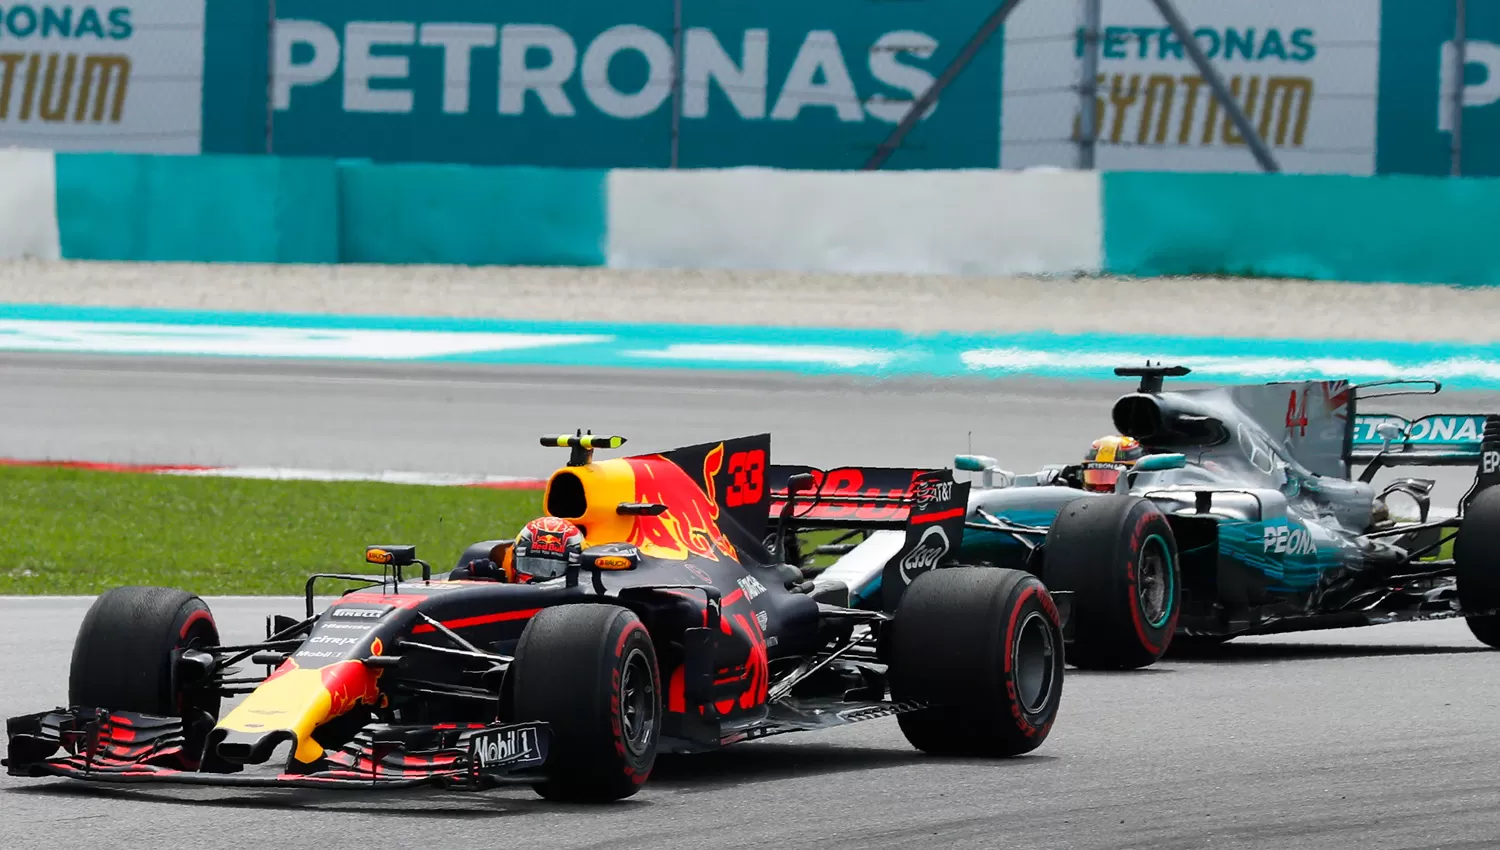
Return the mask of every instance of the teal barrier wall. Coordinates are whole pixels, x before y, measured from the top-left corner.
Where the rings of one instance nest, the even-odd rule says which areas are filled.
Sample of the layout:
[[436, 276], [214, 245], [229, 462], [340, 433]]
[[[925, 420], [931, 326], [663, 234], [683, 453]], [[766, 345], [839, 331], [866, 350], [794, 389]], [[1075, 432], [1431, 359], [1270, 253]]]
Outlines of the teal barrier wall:
[[1102, 208], [1106, 273], [1145, 276], [1204, 274], [1283, 277], [1368, 282], [1500, 284], [1500, 252], [1493, 241], [1500, 224], [1500, 180], [1385, 176], [1224, 174], [1117, 172], [1102, 175]]
[[170, 156], [62, 153], [57, 155], [57, 211], [63, 257], [88, 260], [311, 263], [405, 263], [602, 266], [607, 252], [606, 172], [458, 166], [393, 165], [257, 156]]
[[605, 263], [607, 248], [606, 172], [553, 170], [530, 168], [484, 168], [455, 165], [402, 165], [350, 164], [340, 167], [341, 230], [344, 262], [374, 263], [421, 263], [597, 266]]
[[338, 259], [337, 176], [332, 161], [230, 156], [171, 156], [60, 153], [56, 157], [57, 207], [62, 255], [68, 259], [158, 261], [332, 263]]

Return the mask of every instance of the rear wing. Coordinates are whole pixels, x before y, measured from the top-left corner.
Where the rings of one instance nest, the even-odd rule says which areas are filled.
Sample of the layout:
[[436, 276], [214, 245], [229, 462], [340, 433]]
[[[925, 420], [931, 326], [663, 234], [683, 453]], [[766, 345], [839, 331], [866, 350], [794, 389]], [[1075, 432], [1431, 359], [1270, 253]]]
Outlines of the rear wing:
[[1434, 414], [1411, 419], [1392, 414], [1361, 414], [1356, 417], [1350, 451], [1350, 462], [1355, 463], [1373, 463], [1378, 457], [1382, 466], [1418, 465], [1425, 466], [1464, 466], [1477, 464], [1481, 458], [1487, 420], [1500, 418], [1478, 414]]
[[846, 467], [824, 470], [806, 466], [772, 465], [767, 475], [772, 516], [778, 516], [788, 497], [788, 481], [793, 475], [810, 474], [818, 487], [812, 492], [798, 494], [793, 522], [799, 528], [872, 529], [900, 529], [905, 527], [914, 501], [914, 489], [919, 478], [933, 470], [908, 468]]
[[955, 482], [949, 469], [864, 468], [848, 467], [825, 471], [809, 467], [772, 466], [767, 475], [773, 512], [778, 515], [788, 498], [788, 481], [795, 474], [811, 474], [817, 489], [797, 494], [791, 521], [798, 528], [882, 529], [905, 530], [902, 546], [885, 562], [881, 575], [881, 604], [885, 611], [895, 611], [905, 589], [918, 575], [951, 560], [960, 550], [968, 508], [970, 482]]

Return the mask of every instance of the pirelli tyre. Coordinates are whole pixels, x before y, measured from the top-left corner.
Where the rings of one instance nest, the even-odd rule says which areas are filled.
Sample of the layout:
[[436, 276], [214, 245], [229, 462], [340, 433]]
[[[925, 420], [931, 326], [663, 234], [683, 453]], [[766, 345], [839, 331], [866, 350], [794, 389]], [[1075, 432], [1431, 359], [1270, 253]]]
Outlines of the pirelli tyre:
[[1046, 588], [1030, 573], [999, 568], [951, 567], [920, 573], [905, 590], [892, 624], [889, 645], [891, 698], [900, 706], [922, 706], [898, 714], [898, 725], [911, 745], [931, 755], [970, 757], [1010, 757], [1033, 751], [1045, 741], [1058, 714], [1063, 682], [1062, 634], [1058, 610]]
[[1042, 577], [1049, 590], [1073, 592], [1072, 639], [1066, 647], [1067, 662], [1084, 669], [1135, 669], [1155, 663], [1168, 649], [1179, 617], [1180, 583], [1177, 546], [1169, 523], [1153, 502], [1136, 496], [1108, 495], [1079, 498], [1063, 506], [1050, 528], [1044, 544]]
[[1465, 616], [1467, 624], [1476, 638], [1492, 648], [1500, 648], [1500, 614], [1490, 613], [1500, 610], [1500, 486], [1492, 486], [1480, 492], [1465, 508], [1462, 523], [1457, 533], [1453, 549], [1459, 605], [1463, 612], [1476, 612]]
[[69, 675], [69, 705], [194, 720], [219, 717], [220, 698], [216, 690], [194, 687], [193, 666], [182, 663], [184, 651], [219, 645], [218, 630], [210, 609], [199, 597], [178, 589], [129, 586], [108, 591], [97, 598], [85, 615], [75, 640]]
[[647, 780], [655, 763], [663, 710], [659, 668], [654, 645], [642, 621], [632, 611], [612, 604], [568, 604], [542, 610], [530, 620], [520, 639], [504, 685], [515, 722], [544, 721], [552, 728], [550, 751], [543, 771], [547, 778], [532, 787], [545, 799], [574, 802], [606, 802], [633, 796]]

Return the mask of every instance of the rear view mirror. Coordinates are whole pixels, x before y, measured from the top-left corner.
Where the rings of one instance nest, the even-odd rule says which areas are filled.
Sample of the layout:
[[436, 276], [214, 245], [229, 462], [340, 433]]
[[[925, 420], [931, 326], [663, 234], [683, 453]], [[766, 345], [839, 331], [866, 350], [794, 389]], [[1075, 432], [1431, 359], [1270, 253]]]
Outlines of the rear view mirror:
[[801, 493], [812, 492], [816, 490], [818, 486], [815, 476], [809, 473], [793, 474], [788, 480], [788, 493]]
[[1154, 472], [1184, 468], [1186, 464], [1185, 454], [1177, 453], [1152, 454], [1142, 458], [1135, 464], [1134, 471], [1139, 472]]
[[957, 455], [955, 459], [955, 468], [962, 471], [983, 473], [979, 485], [980, 489], [995, 489], [996, 475], [1000, 478], [1001, 486], [1009, 486], [1015, 481], [1012, 473], [1000, 469], [996, 458], [980, 455]]
[[368, 546], [364, 557], [367, 563], [389, 566], [402, 567], [416, 563], [415, 545], [401, 545], [397, 546], [385, 545], [383, 546]]
[[991, 457], [975, 455], [957, 455], [955, 459], [955, 468], [962, 471], [975, 472], [982, 472], [996, 467], [998, 463], [996, 459]]
[[415, 556], [415, 545], [381, 545], [367, 547], [365, 556], [366, 562], [394, 568], [398, 581], [404, 580], [401, 568], [415, 564], [423, 567], [423, 581], [431, 581], [431, 566]]

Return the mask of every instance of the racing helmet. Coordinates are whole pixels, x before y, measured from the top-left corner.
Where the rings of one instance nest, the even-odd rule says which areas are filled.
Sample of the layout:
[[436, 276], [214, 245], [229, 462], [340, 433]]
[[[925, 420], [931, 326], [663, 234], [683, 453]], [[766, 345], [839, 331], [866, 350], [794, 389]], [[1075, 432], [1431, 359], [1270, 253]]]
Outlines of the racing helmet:
[[580, 529], [572, 523], [555, 517], [543, 517], [530, 521], [518, 534], [513, 550], [513, 567], [516, 581], [522, 582], [555, 578], [563, 575], [569, 565], [580, 564], [585, 539]]
[[1082, 471], [1083, 489], [1094, 492], [1113, 492], [1121, 474], [1129, 470], [1144, 454], [1144, 450], [1138, 441], [1130, 437], [1110, 434], [1094, 441], [1085, 456]]

